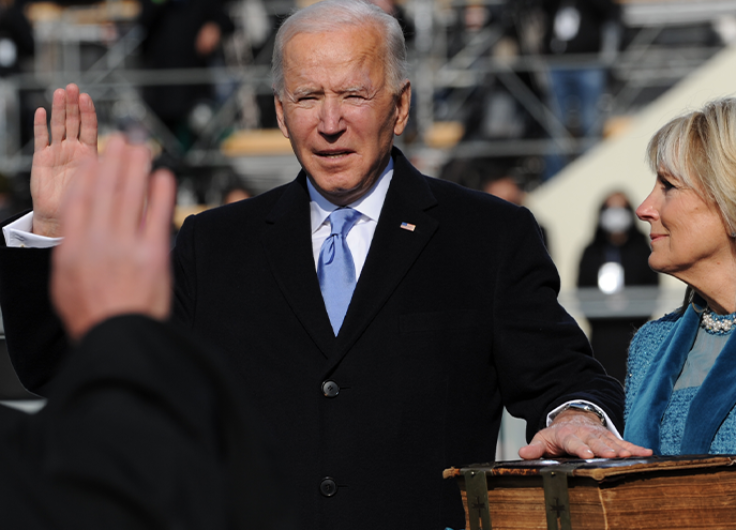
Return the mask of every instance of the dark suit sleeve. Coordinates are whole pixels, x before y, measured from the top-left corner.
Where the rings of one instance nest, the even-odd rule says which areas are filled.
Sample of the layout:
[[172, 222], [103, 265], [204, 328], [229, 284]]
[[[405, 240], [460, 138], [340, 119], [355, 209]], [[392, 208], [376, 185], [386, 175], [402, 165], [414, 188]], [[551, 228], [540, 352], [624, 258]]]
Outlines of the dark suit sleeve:
[[[30, 391], [43, 395], [47, 392], [48, 386], [65, 362], [68, 349], [68, 342], [60, 321], [51, 305], [49, 293], [49, 274], [52, 249], [10, 248], [5, 245], [4, 237], [0, 237], [0, 301], [7, 344], [12, 363], [21, 382]], [[18, 217], [9, 219], [4, 224], [14, 221]]]
[[176, 319], [186, 327], [191, 329], [195, 314], [196, 304], [196, 265], [194, 240], [196, 217], [191, 216], [186, 219], [177, 235], [176, 242], [172, 255], [174, 282], [174, 297], [173, 312]]
[[[47, 394], [50, 386], [67, 359], [70, 346], [62, 325], [51, 304], [49, 288], [52, 249], [14, 248], [6, 246], [4, 237], [0, 237], [0, 303], [9, 355], [21, 383], [30, 391], [43, 396]], [[177, 239], [177, 244], [173, 252], [175, 284], [174, 316], [188, 328], [194, 315], [195, 303], [195, 264], [193, 248], [194, 216], [186, 221]], [[24, 213], [4, 221], [3, 226], [13, 222]]]
[[244, 398], [217, 356], [171, 327], [141, 316], [131, 315], [113, 318], [94, 328], [76, 349], [56, 382], [47, 408], [10, 432], [4, 428], [0, 458], [16, 455], [12, 474], [0, 474], [0, 499], [5, 523], [13, 521], [7, 528], [149, 528], [216, 529], [244, 528], [291, 529], [288, 512], [274, 506], [275, 493], [269, 467], [264, 461], [256, 428]]
[[515, 216], [509, 216], [504, 247], [506, 254], [499, 262], [497, 289], [494, 298], [494, 358], [500, 378], [499, 383], [504, 402], [510, 414], [527, 418], [527, 435], [529, 439], [546, 424], [546, 414], [567, 400], [586, 399], [599, 405], [612, 419], [618, 428], [622, 428], [623, 392], [620, 383], [606, 375], [600, 364], [593, 359], [587, 339], [575, 321], [558, 303], [559, 279], [556, 269], [544, 247], [532, 216], [527, 210], [518, 209]]

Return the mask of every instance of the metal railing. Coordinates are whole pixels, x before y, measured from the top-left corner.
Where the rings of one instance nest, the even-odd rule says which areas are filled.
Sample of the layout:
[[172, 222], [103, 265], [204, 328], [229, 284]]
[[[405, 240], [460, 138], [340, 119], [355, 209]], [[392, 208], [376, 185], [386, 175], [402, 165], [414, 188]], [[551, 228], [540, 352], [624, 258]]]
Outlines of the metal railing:
[[[489, 79], [513, 97], [524, 111], [543, 128], [548, 138], [497, 138], [462, 141], [449, 155], [464, 158], [483, 156], [539, 156], [554, 153], [580, 154], [596, 142], [597, 138], [574, 138], [551, 113], [539, 92], [532, 91], [519, 76], [530, 75], [542, 83], [553, 60], [546, 57], [525, 55], [509, 59], [489, 57], [489, 50], [503, 36], [499, 27], [490, 26], [476, 33], [458, 53], [447, 59], [447, 20], [440, 14], [446, 3], [433, 0], [408, 0], [405, 4], [410, 12], [416, 31], [411, 57], [417, 141], [405, 147], [410, 151], [421, 149], [424, 135], [436, 121], [437, 95], [440, 91], [449, 92], [443, 119], [461, 119], [469, 91], [482, 90]], [[89, 67], [83, 67], [79, 52], [82, 45], [102, 36], [87, 28], [81, 30], [63, 19], [55, 25], [48, 25], [38, 34], [44, 45], [38, 49], [58, 48], [54, 65], [48, 69], [49, 61], [36, 60], [36, 72], [5, 78], [2, 91], [9, 94], [33, 90], [45, 90], [49, 95], [52, 89], [73, 81], [78, 83], [103, 105], [123, 101], [144, 109], [144, 124], [168, 151], [177, 152], [176, 139], [146, 106], [139, 94], [143, 86], [182, 84], [223, 83], [233, 87], [232, 95], [222, 102], [190, 151], [183, 154], [185, 163], [196, 166], [228, 164], [227, 160], [219, 153], [218, 144], [222, 131], [233, 128], [236, 116], [242, 111], [238, 91], [244, 88], [254, 94], [270, 94], [270, 75], [268, 66], [154, 71], [135, 68], [135, 57], [143, 35], [135, 26], [113, 43], [104, 43], [105, 53]], [[626, 3], [624, 20], [635, 29], [635, 34], [624, 51], [614, 57], [582, 56], [564, 59], [570, 67], [602, 66], [608, 68], [617, 82], [616, 91], [602, 116], [635, 112], [642, 92], [651, 88], [664, 89], [696, 69], [716, 53], [721, 47], [698, 46], [678, 48], [660, 46], [655, 43], [664, 29], [684, 22], [704, 22], [727, 12], [736, 12], [736, 1], [698, 2], [697, 18], [686, 3], [673, 10], [668, 2], [659, 2], [657, 7], [642, 3]], [[0, 128], [0, 164], [8, 171], [28, 170], [30, 164], [31, 145], [17, 146], [18, 117], [9, 113]], [[265, 3], [270, 14], [284, 15], [293, 7], [293, 1]], [[499, 6], [501, 0], [487, 0], [486, 5]], [[468, 2], [454, 1], [451, 6], [463, 6]], [[114, 122], [102, 127], [115, 127]]]

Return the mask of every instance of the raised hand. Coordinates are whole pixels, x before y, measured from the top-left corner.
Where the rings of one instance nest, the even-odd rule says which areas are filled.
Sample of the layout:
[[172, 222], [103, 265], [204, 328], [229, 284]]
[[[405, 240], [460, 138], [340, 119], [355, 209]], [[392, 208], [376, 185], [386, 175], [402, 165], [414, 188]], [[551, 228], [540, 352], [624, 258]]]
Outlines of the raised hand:
[[31, 174], [31, 193], [33, 201], [33, 233], [56, 238], [61, 234], [59, 211], [63, 194], [83, 163], [97, 158], [97, 139], [98, 131], [97, 118], [93, 103], [88, 94], [80, 94], [77, 85], [71, 83], [64, 89], [57, 89], [53, 96], [50, 125], [51, 133], [49, 143], [49, 133], [46, 122], [46, 111], [42, 108], [37, 109], [34, 118], [34, 151]]
[[143, 146], [128, 146], [120, 135], [111, 139], [101, 161], [89, 160], [77, 172], [61, 204], [60, 212], [64, 241], [54, 249], [51, 285], [52, 300], [71, 339], [77, 341], [94, 325], [116, 315], [133, 313], [146, 315], [161, 320], [169, 315], [171, 300], [171, 276], [169, 263], [170, 229], [175, 197], [175, 182], [172, 174], [163, 169], [150, 176], [150, 152]]

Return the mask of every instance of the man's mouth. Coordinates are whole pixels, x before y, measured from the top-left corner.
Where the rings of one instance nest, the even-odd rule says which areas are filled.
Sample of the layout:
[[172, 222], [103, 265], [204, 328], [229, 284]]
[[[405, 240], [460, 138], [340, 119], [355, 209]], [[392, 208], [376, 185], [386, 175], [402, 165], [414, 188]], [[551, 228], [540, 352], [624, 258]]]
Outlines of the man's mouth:
[[340, 151], [320, 151], [316, 153], [318, 156], [329, 159], [332, 158], [334, 159], [349, 155], [353, 151], [342, 150]]

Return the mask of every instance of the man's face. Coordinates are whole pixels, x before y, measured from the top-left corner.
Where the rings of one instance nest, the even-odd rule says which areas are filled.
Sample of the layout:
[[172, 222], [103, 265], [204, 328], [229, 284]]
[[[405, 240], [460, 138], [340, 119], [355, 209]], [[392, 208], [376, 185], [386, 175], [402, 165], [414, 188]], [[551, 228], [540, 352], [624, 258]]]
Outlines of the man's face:
[[388, 162], [394, 134], [401, 135], [407, 122], [410, 98], [409, 82], [400, 94], [395, 94], [387, 82], [384, 64], [384, 45], [379, 31], [369, 25], [324, 33], [298, 34], [287, 43], [283, 51], [284, 89], [282, 96], [275, 99], [279, 127], [291, 143], [296, 156], [317, 190], [327, 199], [337, 205], [346, 205], [362, 197], [375, 182]]

